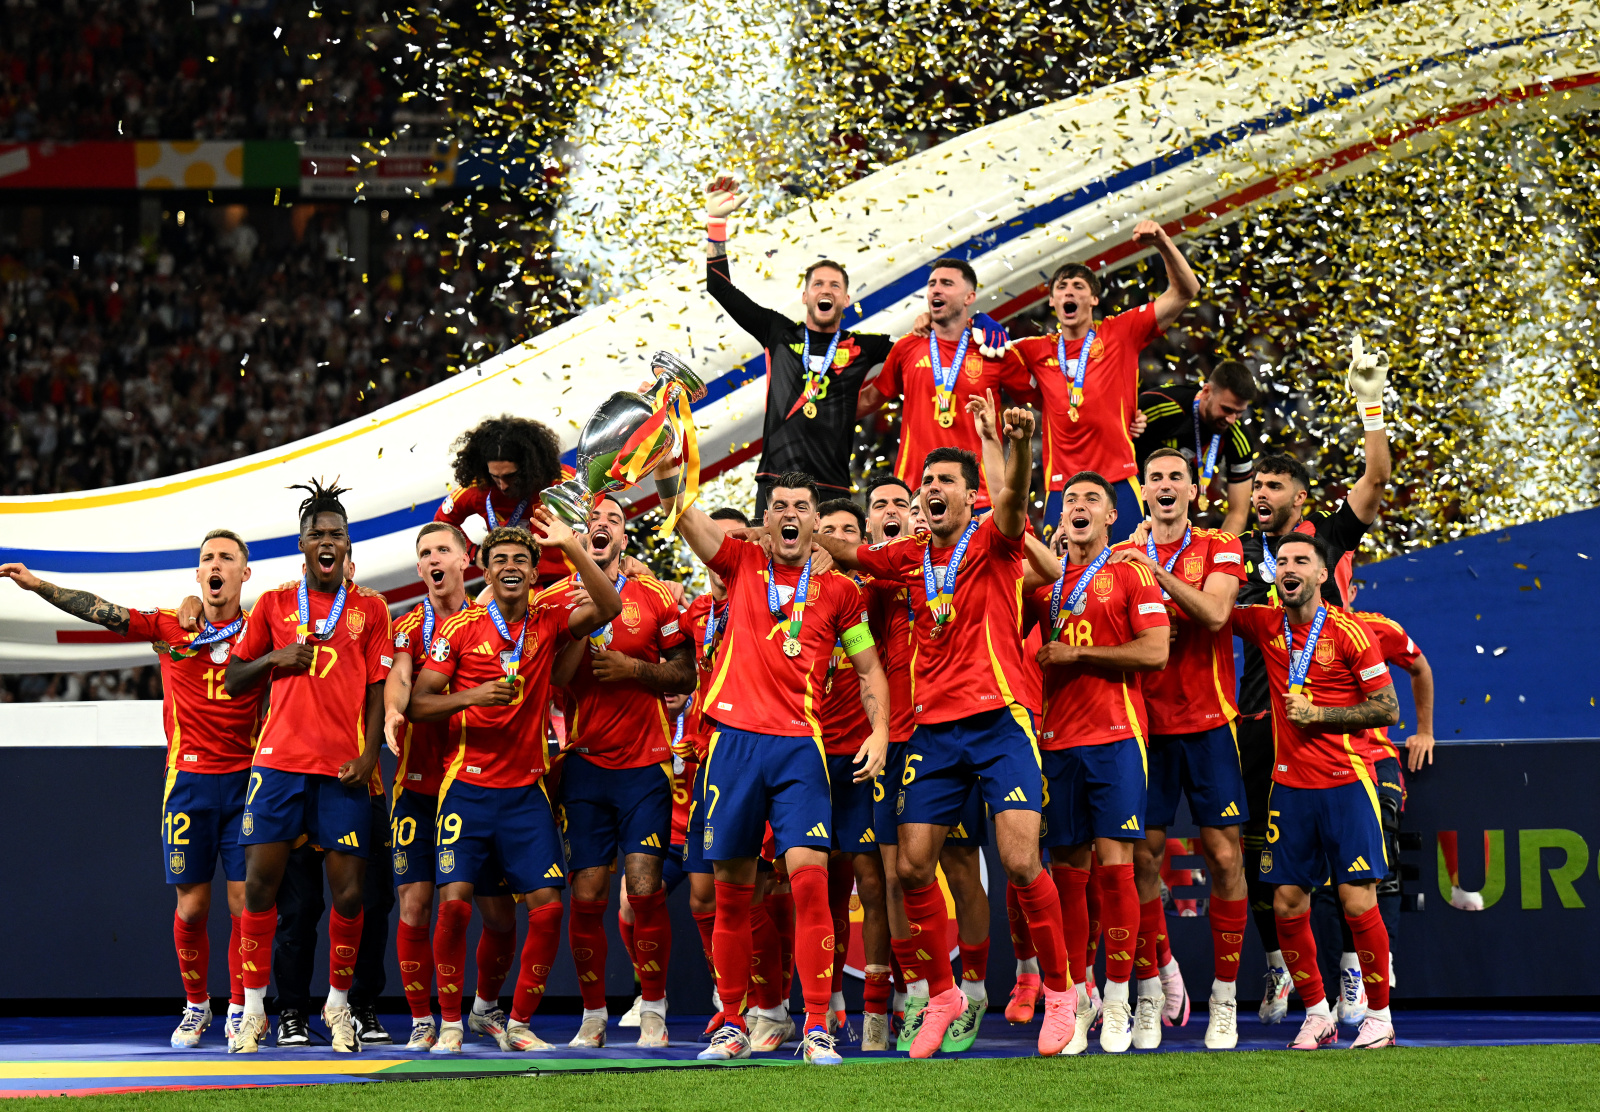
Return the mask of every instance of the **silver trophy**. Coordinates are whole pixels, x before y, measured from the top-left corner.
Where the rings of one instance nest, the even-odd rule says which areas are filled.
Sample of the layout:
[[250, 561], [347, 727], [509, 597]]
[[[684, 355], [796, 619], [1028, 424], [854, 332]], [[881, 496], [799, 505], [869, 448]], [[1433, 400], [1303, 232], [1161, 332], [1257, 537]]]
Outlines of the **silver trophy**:
[[635, 392], [619, 391], [611, 395], [591, 416], [580, 433], [576, 453], [576, 475], [542, 491], [540, 499], [556, 516], [575, 529], [584, 530], [594, 502], [601, 495], [624, 489], [630, 484], [619, 475], [625, 465], [633, 462], [639, 474], [646, 474], [682, 448], [676, 428], [668, 421], [652, 419], [675, 403], [680, 394], [695, 403], [706, 397], [706, 386], [690, 368], [672, 354], [658, 351], [651, 357], [651, 370], [658, 381], [669, 385], [659, 407], [653, 400]]

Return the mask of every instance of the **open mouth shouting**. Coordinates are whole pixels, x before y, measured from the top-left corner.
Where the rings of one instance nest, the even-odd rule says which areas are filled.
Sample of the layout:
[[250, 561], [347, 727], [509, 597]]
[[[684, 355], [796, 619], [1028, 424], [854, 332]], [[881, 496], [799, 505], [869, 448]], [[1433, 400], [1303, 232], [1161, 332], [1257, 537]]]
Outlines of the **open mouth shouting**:
[[930, 520], [942, 520], [948, 509], [948, 504], [944, 496], [938, 493], [930, 493], [925, 496], [927, 514]]
[[824, 295], [817, 300], [816, 305], [816, 310], [818, 315], [825, 316], [831, 314], [834, 308], [835, 303], [831, 296]]
[[945, 308], [947, 301], [945, 297], [942, 293], [934, 292], [929, 295], [928, 302], [930, 313], [936, 316]]
[[884, 535], [886, 539], [894, 539], [898, 537], [902, 530], [901, 523], [897, 520], [891, 519], [885, 521], [883, 528]]
[[785, 522], [781, 525], [779, 531], [780, 538], [785, 545], [794, 545], [798, 543], [800, 534], [800, 530], [797, 524]]
[[330, 547], [319, 549], [317, 556], [317, 566], [324, 577], [332, 576], [335, 572], [337, 561], [337, 553]]
[[1063, 302], [1060, 312], [1063, 318], [1067, 319], [1071, 319], [1075, 317], [1079, 309], [1079, 304], [1074, 300], [1069, 299]]
[[1278, 581], [1282, 594], [1286, 599], [1296, 597], [1300, 594], [1305, 581], [1299, 573], [1290, 571], [1284, 571], [1280, 573]]
[[429, 571], [429, 577], [431, 584], [435, 587], [441, 587], [445, 579], [445, 570], [436, 568]]
[[601, 525], [596, 525], [591, 528], [589, 539], [592, 555], [598, 558], [608, 552], [613, 538], [608, 527]]
[[1177, 502], [1176, 494], [1171, 492], [1164, 491], [1156, 495], [1155, 502], [1161, 507], [1165, 509], [1171, 509]]
[[224, 580], [220, 572], [213, 570], [209, 575], [206, 582], [209, 594], [215, 597], [220, 596], [223, 590]]
[[1259, 524], [1264, 527], [1270, 524], [1274, 515], [1274, 510], [1270, 503], [1263, 500], [1256, 503], [1254, 507], [1255, 515]]
[[1092, 518], [1088, 510], [1075, 509], [1068, 516], [1069, 529], [1076, 533], [1083, 533], [1088, 531], [1091, 526]]

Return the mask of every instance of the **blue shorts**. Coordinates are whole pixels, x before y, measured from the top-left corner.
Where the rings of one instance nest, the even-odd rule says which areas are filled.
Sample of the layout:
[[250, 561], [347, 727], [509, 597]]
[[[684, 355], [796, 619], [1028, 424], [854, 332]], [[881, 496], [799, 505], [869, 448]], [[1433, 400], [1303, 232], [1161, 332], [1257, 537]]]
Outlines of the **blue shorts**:
[[688, 875], [684, 863], [684, 845], [675, 844], [663, 860], [662, 879], [663, 887], [669, 896], [681, 885]]
[[393, 869], [396, 886], [421, 882], [434, 883], [434, 862], [435, 828], [438, 806], [437, 797], [401, 787], [396, 791], [390, 814], [391, 840], [393, 848]]
[[465, 881], [477, 884], [480, 877], [499, 867], [514, 894], [521, 894], [547, 888], [565, 888], [565, 858], [552, 807], [541, 782], [515, 788], [495, 788], [456, 782], [447, 784], [440, 799], [435, 860], [437, 885]]
[[[1131, 477], [1115, 482], [1117, 518], [1109, 527], [1109, 540], [1113, 545], [1129, 537], [1145, 516], [1140, 484], [1137, 478]], [[1042, 534], [1045, 539], [1050, 538], [1058, 527], [1064, 504], [1064, 490], [1055, 490], [1048, 493], [1042, 520], [1044, 524]]]
[[249, 768], [229, 773], [201, 773], [178, 770], [170, 771], [163, 803], [162, 832], [164, 847], [166, 884], [209, 883], [213, 878], [216, 862], [220, 853], [225, 880], [242, 882], [246, 876], [245, 854], [240, 841], [240, 825], [250, 778]]
[[801, 845], [827, 851], [832, 847], [832, 813], [827, 762], [819, 742], [813, 738], [770, 735], [720, 728], [712, 736], [705, 766], [704, 813], [701, 841], [704, 857], [711, 862], [760, 856], [766, 824], [771, 823], [779, 855]]
[[1112, 742], [1046, 751], [1042, 753], [1047, 793], [1040, 843], [1047, 848], [1084, 845], [1096, 838], [1136, 840], [1144, 837], [1144, 819], [1147, 803], [1147, 775], [1144, 748], [1136, 736]]
[[1149, 747], [1149, 795], [1145, 818], [1147, 827], [1166, 828], [1175, 822], [1180, 794], [1187, 796], [1193, 821], [1201, 827], [1220, 827], [1243, 824], [1249, 817], [1238, 749], [1232, 724], [1197, 733], [1151, 736]]
[[683, 866], [686, 873], [710, 874], [714, 870], [704, 856], [705, 766], [703, 762], [698, 768], [693, 781], [691, 803], [683, 849]]
[[[874, 783], [874, 829], [879, 845], [898, 845], [896, 807], [899, 792], [889, 788], [903, 777], [909, 742], [890, 743], [884, 770]], [[945, 845], [981, 847], [987, 843], [987, 821], [980, 784], [972, 782], [960, 819], [946, 834]]]
[[334, 776], [288, 772], [258, 766], [250, 771], [250, 783], [241, 820], [240, 845], [293, 842], [303, 834], [318, 849], [367, 857], [369, 836], [372, 823], [370, 795], [366, 784], [344, 785]]
[[610, 865], [618, 856], [639, 853], [665, 857], [670, 850], [672, 798], [671, 763], [628, 769], [605, 769], [572, 751], [565, 757], [560, 788], [560, 821], [569, 872]]
[[1265, 883], [1278, 886], [1291, 884], [1311, 891], [1327, 883], [1354, 883], [1367, 880], [1381, 880], [1389, 873], [1377, 792], [1373, 785], [1359, 781], [1328, 788], [1296, 788], [1274, 783], [1269, 798], [1266, 845], [1261, 855], [1260, 879]]
[[946, 723], [918, 725], [907, 745], [896, 801], [896, 816], [899, 823], [923, 823], [953, 828], [966, 825], [968, 803], [975, 781], [991, 815], [1010, 809], [1041, 810], [1043, 791], [1040, 761], [1029, 712], [1021, 706], [1013, 705]]
[[827, 757], [832, 805], [833, 849], [849, 853], [873, 852], [877, 847], [875, 799], [881, 776], [865, 783], [856, 783], [853, 779], [856, 768], [853, 755], [833, 755]]
[[1390, 757], [1384, 757], [1374, 762], [1374, 778], [1380, 802], [1386, 803], [1396, 817], [1403, 813], [1406, 792], [1398, 759]]

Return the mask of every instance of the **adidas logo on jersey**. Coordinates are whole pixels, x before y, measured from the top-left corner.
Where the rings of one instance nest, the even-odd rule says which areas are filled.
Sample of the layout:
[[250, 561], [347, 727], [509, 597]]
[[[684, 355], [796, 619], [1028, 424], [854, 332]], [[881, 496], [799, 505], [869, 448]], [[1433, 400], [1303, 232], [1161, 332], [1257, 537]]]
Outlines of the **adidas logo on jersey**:
[[869, 828], [863, 832], [860, 841], [867, 843], [873, 843], [876, 841], [875, 836], [875, 832], [870, 828]]
[[563, 877], [563, 872], [559, 865], [552, 865], [544, 875], [545, 878], [554, 879], [559, 879]]
[[1140, 828], [1140, 824], [1137, 816], [1132, 816], [1121, 825], [1122, 830], [1137, 832]]
[[653, 833], [641, 841], [641, 845], [660, 849], [662, 844], [658, 834]]
[[828, 833], [824, 825], [820, 823], [813, 826], [807, 833], [807, 837], [828, 838]]
[[958, 838], [968, 838], [969, 836], [965, 830], [963, 824], [958, 823], [954, 829], [950, 832], [950, 836]]
[[352, 832], [338, 839], [338, 844], [354, 848], [359, 848], [360, 844], [355, 832]]
[[1239, 817], [1240, 812], [1236, 802], [1230, 802], [1226, 808], [1222, 812], [1222, 817]]
[[1015, 788], [1004, 797], [1006, 801], [1015, 802], [1028, 802], [1026, 795], [1020, 787]]
[[495, 655], [495, 651], [486, 640], [470, 650], [474, 653], [486, 655]]
[[1354, 862], [1348, 866], [1347, 872], [1368, 871], [1371, 867], [1363, 856], [1358, 856]]

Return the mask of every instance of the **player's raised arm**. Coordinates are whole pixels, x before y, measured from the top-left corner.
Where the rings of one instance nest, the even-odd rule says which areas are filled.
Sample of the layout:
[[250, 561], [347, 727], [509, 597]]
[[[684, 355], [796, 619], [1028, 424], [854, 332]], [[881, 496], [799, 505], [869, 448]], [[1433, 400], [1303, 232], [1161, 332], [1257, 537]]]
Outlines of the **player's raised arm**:
[[559, 548], [576, 569], [588, 599], [574, 608], [569, 616], [568, 627], [573, 637], [583, 637], [617, 617], [622, 612], [622, 602], [614, 584], [596, 564], [587, 546], [579, 541], [573, 531], [541, 505], [535, 508], [531, 516], [545, 532], [535, 535], [535, 541], [542, 548]]
[[1434, 683], [1433, 672], [1427, 658], [1419, 651], [1413, 661], [1405, 666], [1411, 678], [1412, 693], [1417, 715], [1417, 732], [1406, 739], [1407, 765], [1409, 771], [1416, 772], [1425, 764], [1432, 764], [1434, 745]]
[[727, 251], [728, 219], [747, 199], [738, 193], [738, 182], [724, 175], [706, 186], [707, 265], [706, 276], [707, 292], [741, 329], [765, 345], [774, 327], [785, 328], [793, 323], [780, 314], [755, 302], [733, 284]]
[[1374, 521], [1392, 474], [1392, 461], [1383, 413], [1383, 395], [1387, 381], [1388, 359], [1385, 352], [1366, 352], [1358, 335], [1352, 343], [1352, 353], [1346, 384], [1356, 401], [1363, 424], [1365, 456], [1363, 472], [1346, 497], [1347, 505], [1360, 521], [1369, 525]]
[[1168, 288], [1155, 300], [1155, 313], [1158, 328], [1165, 329], [1175, 321], [1200, 292], [1200, 283], [1183, 254], [1159, 223], [1145, 219], [1135, 228], [1132, 239], [1137, 246], [1154, 246], [1163, 259], [1168, 280]]
[[[696, 556], [704, 563], [711, 561], [723, 543], [725, 531], [696, 505], [691, 505], [680, 514], [675, 529], [682, 536]], [[656, 491], [664, 504], [676, 498], [679, 487], [680, 463], [664, 462], [655, 470]]]
[[996, 527], [1007, 537], [1020, 537], [1027, 531], [1027, 503], [1031, 485], [1032, 467], [1031, 443], [1035, 425], [1035, 415], [1027, 407], [1009, 408], [999, 417], [1001, 438], [1011, 441], [1011, 449], [1003, 470], [1003, 490], [991, 496]]
[[90, 592], [63, 588], [35, 576], [22, 563], [8, 563], [0, 566], [0, 577], [10, 578], [20, 587], [37, 595], [58, 609], [86, 621], [99, 625], [124, 636], [129, 632], [130, 615], [127, 608], [108, 602]]

